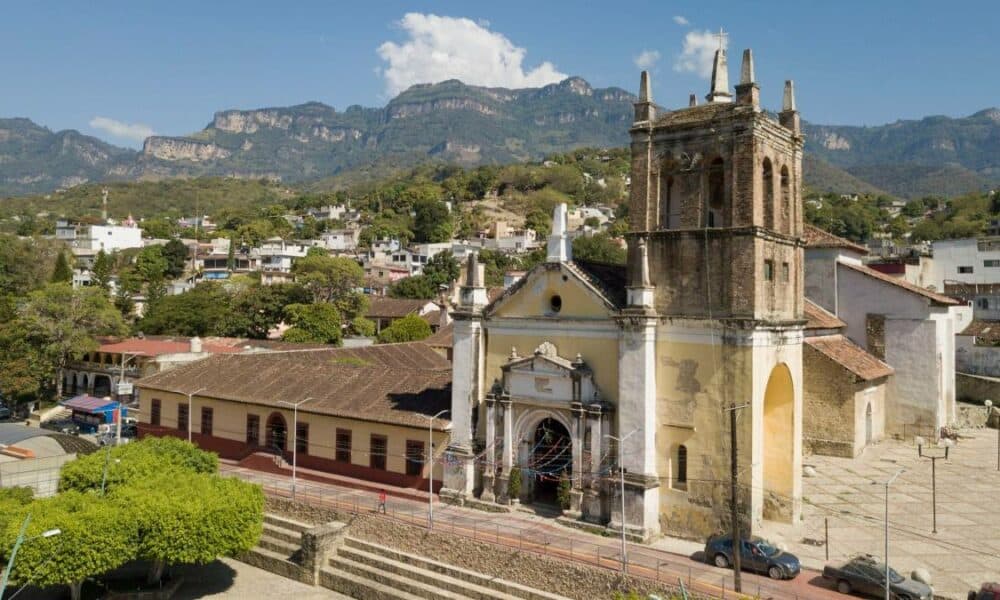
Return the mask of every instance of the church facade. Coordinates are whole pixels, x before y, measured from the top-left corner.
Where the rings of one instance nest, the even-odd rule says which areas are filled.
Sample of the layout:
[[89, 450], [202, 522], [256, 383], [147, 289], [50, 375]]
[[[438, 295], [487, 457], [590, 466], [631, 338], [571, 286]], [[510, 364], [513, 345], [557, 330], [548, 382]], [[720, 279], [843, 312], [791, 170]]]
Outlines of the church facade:
[[564, 206], [556, 207], [546, 260], [494, 301], [487, 303], [483, 270], [473, 255], [468, 262], [454, 318], [452, 433], [446, 459], [442, 497], [458, 503], [551, 503], [562, 506], [564, 516], [649, 539], [662, 533], [703, 537], [730, 523], [731, 413], [736, 412], [738, 510], [747, 527], [755, 528], [764, 520], [797, 521], [801, 510], [802, 422], [803, 265], [801, 167], [803, 142], [791, 82], [787, 82], [777, 122], [761, 110], [750, 50], [744, 52], [739, 85], [729, 92], [725, 50], [717, 51], [708, 103], [662, 112], [652, 103], [648, 74], [643, 73], [631, 133], [632, 160], [627, 265], [619, 266], [573, 260]]

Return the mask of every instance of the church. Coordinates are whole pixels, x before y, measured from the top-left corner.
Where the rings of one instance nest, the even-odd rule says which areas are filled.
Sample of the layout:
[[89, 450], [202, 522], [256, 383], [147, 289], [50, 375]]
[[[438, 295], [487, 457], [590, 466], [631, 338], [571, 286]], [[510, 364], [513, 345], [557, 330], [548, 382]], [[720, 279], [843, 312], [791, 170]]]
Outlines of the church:
[[[730, 522], [731, 474], [738, 474], [738, 514], [754, 530], [765, 521], [798, 522], [801, 509], [804, 305], [803, 281], [802, 137], [792, 81], [787, 81], [777, 121], [761, 108], [751, 51], [743, 53], [739, 83], [730, 94], [725, 49], [716, 53], [708, 102], [666, 111], [653, 104], [648, 73], [642, 73], [631, 136], [631, 179], [627, 265], [619, 266], [573, 260], [564, 204], [556, 209], [545, 261], [489, 303], [483, 268], [472, 255], [463, 274], [454, 320], [451, 439], [445, 455], [443, 499], [462, 504], [562, 503], [564, 519], [626, 532], [638, 540], [665, 534], [704, 537]], [[737, 452], [731, 452], [731, 415], [735, 412]]]

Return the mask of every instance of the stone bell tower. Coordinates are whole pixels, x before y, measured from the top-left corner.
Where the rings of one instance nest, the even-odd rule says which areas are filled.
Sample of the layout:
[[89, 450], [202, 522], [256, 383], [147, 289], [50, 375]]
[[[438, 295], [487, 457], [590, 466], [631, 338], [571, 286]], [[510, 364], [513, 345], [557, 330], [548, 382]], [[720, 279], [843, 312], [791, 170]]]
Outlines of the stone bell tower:
[[[726, 49], [716, 51], [711, 87], [706, 103], [658, 113], [651, 98], [648, 74], [643, 71], [631, 134], [632, 170], [629, 247], [638, 249], [637, 239], [644, 238], [648, 246], [650, 283], [655, 287], [655, 309], [660, 315], [783, 321], [799, 319], [803, 311], [802, 250], [798, 240], [802, 232], [801, 170], [803, 141], [791, 81], [786, 82], [782, 111], [777, 122], [760, 108], [760, 89], [755, 80], [752, 52], [744, 51], [739, 85], [735, 85], [735, 96], [729, 92]], [[639, 255], [632, 251], [628, 264], [638, 283]]]
[[[620, 381], [629, 381], [634, 373], [654, 373], [626, 397], [644, 396], [643, 406], [620, 408], [622, 422], [641, 412], [647, 427], [655, 423], [656, 467], [661, 480], [661, 526], [666, 531], [705, 534], [729, 521], [730, 491], [715, 483], [729, 481], [731, 471], [730, 411], [742, 411], [737, 431], [740, 517], [753, 527], [765, 520], [795, 521], [801, 509], [801, 455], [803, 264], [801, 176], [803, 143], [792, 83], [787, 81], [777, 121], [762, 110], [751, 50], [743, 52], [739, 82], [730, 92], [726, 51], [720, 38], [706, 103], [663, 110], [653, 104], [648, 73], [643, 72], [630, 135], [632, 156], [627, 270], [631, 329], [643, 328], [645, 344], [633, 343], [628, 354], [645, 360], [621, 366]], [[687, 456], [699, 456], [698, 463], [689, 463]], [[656, 408], [649, 414], [651, 395]]]

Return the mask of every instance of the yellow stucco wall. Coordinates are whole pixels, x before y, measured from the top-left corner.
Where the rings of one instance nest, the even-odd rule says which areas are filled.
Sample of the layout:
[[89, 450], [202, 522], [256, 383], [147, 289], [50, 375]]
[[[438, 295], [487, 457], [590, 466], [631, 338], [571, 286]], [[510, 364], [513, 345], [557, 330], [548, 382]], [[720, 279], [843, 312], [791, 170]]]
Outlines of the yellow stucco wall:
[[[387, 471], [405, 473], [406, 440], [422, 441], [426, 449], [428, 429], [397, 426], [311, 413], [300, 407], [298, 418], [300, 422], [309, 424], [309, 455], [330, 460], [335, 460], [336, 428], [347, 429], [352, 431], [352, 464], [367, 467], [370, 461], [370, 436], [374, 434], [387, 436]], [[288, 428], [288, 449], [292, 443], [293, 410], [194, 396], [191, 414], [193, 432], [201, 433], [201, 407], [210, 406], [213, 410], [213, 436], [241, 442], [246, 440], [246, 418], [249, 413], [260, 417], [260, 441], [264, 444], [267, 419], [275, 411], [283, 415]], [[186, 395], [143, 389], [140, 394], [140, 422], [149, 424], [152, 398], [161, 400], [161, 427], [177, 427], [178, 404], [188, 404]], [[448, 432], [434, 431], [435, 457], [440, 457], [444, 452], [449, 436]], [[440, 461], [435, 468], [435, 478], [440, 479], [442, 471]]]
[[[548, 315], [564, 318], [580, 318], [603, 319], [608, 317], [608, 308], [583, 284], [572, 274], [566, 273], [561, 269], [532, 272], [528, 275], [529, 279], [518, 292], [507, 299], [499, 306], [494, 314], [503, 317], [536, 317]], [[562, 308], [556, 313], [551, 310], [551, 298], [557, 294], [562, 300]]]

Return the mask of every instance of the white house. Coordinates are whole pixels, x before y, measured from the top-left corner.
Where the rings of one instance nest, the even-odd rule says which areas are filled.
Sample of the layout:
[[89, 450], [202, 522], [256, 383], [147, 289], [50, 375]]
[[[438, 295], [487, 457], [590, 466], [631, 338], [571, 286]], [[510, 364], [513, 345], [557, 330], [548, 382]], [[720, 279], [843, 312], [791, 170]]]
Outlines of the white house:
[[258, 248], [251, 252], [251, 255], [256, 254], [260, 259], [260, 269], [266, 271], [276, 271], [284, 273], [289, 273], [295, 260], [307, 256], [309, 246], [303, 243], [287, 242], [278, 237], [274, 237], [267, 240]]
[[983, 284], [1000, 283], [1000, 237], [984, 237], [934, 241], [933, 246], [932, 278], [930, 282], [936, 290], [944, 290], [947, 283]]
[[805, 290], [807, 298], [835, 315], [846, 324], [845, 335], [856, 344], [894, 368], [895, 376], [886, 403], [886, 430], [907, 436], [921, 433], [931, 435], [955, 419], [955, 335], [971, 322], [971, 308], [954, 299], [864, 266], [861, 259], [868, 251], [863, 247], [808, 225], [805, 231]]
[[134, 225], [128, 226], [98, 225], [85, 225], [70, 223], [66, 221], [57, 221], [56, 230], [56, 239], [65, 242], [72, 248], [78, 248], [88, 250], [109, 252], [122, 249], [143, 247], [142, 230]]

